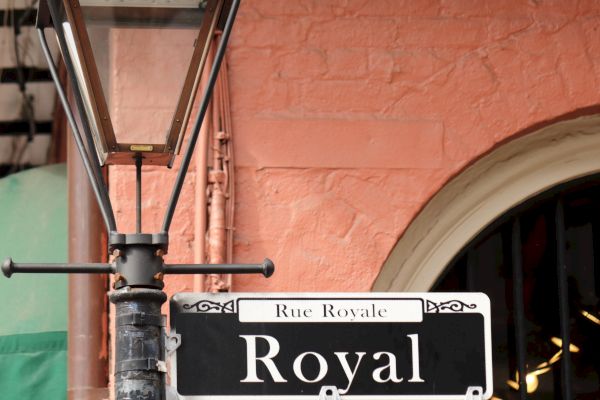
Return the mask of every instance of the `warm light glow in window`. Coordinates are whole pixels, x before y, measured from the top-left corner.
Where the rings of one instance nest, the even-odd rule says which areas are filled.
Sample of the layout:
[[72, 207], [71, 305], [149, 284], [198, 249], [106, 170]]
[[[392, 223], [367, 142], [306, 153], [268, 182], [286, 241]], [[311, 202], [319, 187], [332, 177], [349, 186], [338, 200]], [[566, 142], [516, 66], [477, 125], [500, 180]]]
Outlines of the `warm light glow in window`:
[[588, 312], [584, 310], [581, 310], [581, 314], [586, 318], [596, 324], [600, 325], [600, 318], [599, 318], [591, 313]]
[[[551, 340], [552, 343], [561, 348], [562, 348], [562, 341], [560, 338], [556, 337], [552, 337]], [[571, 343], [570, 345], [569, 343], [569, 348], [570, 352], [574, 353], [578, 353], [580, 351], [579, 347]]]

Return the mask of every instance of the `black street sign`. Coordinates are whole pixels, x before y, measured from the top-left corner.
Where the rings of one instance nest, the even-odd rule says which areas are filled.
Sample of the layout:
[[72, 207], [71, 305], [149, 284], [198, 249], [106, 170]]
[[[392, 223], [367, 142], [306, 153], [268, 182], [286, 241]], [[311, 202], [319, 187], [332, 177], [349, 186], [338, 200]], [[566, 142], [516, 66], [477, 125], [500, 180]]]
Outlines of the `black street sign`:
[[310, 398], [316, 400], [323, 387], [335, 387], [342, 399], [358, 400], [375, 399], [387, 400], [404, 399], [489, 399], [492, 393], [490, 306], [488, 297], [480, 293], [366, 293], [344, 294], [320, 293], [305, 294], [178, 293], [171, 300], [171, 338], [180, 336], [179, 347], [171, 353], [171, 383], [181, 400], [289, 399]]

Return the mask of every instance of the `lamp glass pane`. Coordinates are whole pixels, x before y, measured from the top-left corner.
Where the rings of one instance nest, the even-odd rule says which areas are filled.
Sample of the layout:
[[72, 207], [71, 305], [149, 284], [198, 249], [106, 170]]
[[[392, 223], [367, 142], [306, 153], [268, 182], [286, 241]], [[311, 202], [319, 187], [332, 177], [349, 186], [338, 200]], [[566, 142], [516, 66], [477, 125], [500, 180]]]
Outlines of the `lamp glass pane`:
[[[205, 13], [205, 1], [193, 0], [80, 0], [81, 11], [100, 78], [102, 90], [107, 101], [116, 141], [123, 144], [163, 145], [170, 130], [177, 103], [183, 87]], [[144, 151], [151, 151], [152, 147], [146, 146]]]
[[[94, 138], [101, 163], [104, 163], [105, 151], [105, 143], [103, 135], [100, 134], [100, 130], [98, 124], [98, 119], [94, 114], [95, 107], [92, 100], [92, 96], [90, 90], [90, 83], [86, 78], [86, 74], [83, 69], [85, 64], [82, 59], [82, 56], [78, 50], [73, 32], [69, 22], [63, 22], [62, 27], [66, 44], [67, 50], [70, 55], [73, 62], [73, 66], [77, 81], [82, 97], [84, 109], [89, 123], [89, 127]], [[62, 49], [63, 53], [66, 50]]]

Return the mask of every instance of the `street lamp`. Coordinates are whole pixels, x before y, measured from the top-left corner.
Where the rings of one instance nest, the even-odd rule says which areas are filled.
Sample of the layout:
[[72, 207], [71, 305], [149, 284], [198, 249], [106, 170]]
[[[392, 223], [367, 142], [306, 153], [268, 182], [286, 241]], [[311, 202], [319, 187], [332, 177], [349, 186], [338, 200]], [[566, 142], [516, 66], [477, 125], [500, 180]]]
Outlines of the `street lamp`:
[[[239, 0], [40, 0], [36, 29], [62, 104], [108, 232], [108, 251], [116, 257], [112, 263], [70, 264], [29, 264], [15, 263], [9, 258], [2, 265], [3, 274], [9, 278], [13, 273], [114, 273], [114, 290], [108, 297], [116, 306], [115, 396], [117, 400], [165, 400], [165, 349], [164, 318], [159, 311], [165, 299], [163, 279], [165, 274], [260, 273], [268, 278], [274, 271], [273, 263], [267, 259], [261, 264], [208, 265], [204, 264], [166, 265], [163, 259], [168, 250], [168, 233], [179, 197], [200, 131], [239, 5]], [[97, 61], [103, 54], [95, 45], [90, 32], [98, 28], [110, 30], [111, 34], [130, 34], [143, 30], [150, 35], [158, 29], [193, 29], [194, 33], [188, 36], [189, 63], [181, 81], [178, 98], [173, 105], [173, 114], [169, 124], [141, 137], [133, 137], [115, 127], [109, 113], [106, 90]], [[141, 230], [141, 184], [142, 164], [172, 167], [175, 156], [180, 152], [194, 100], [208, 56], [213, 36], [216, 30], [222, 31], [196, 116], [165, 214], [161, 232], [144, 234]], [[101, 168], [105, 164], [136, 164], [136, 234], [119, 233]], [[61, 85], [46, 39], [44, 28], [54, 29], [72, 87], [74, 103], [78, 118], [72, 113], [70, 104]]]

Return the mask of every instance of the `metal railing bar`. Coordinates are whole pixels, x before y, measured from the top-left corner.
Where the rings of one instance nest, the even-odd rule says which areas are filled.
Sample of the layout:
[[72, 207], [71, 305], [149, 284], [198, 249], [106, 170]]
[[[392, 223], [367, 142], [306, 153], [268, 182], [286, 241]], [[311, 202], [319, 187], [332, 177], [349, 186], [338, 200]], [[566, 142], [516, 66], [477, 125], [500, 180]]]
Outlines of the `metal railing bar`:
[[569, 304], [567, 276], [566, 254], [566, 242], [564, 208], [564, 203], [563, 199], [560, 195], [556, 200], [555, 207], [556, 250], [558, 291], [559, 303], [560, 329], [562, 344], [561, 371], [561, 378], [562, 400], [573, 400], [573, 394], [570, 345], [570, 329]]
[[525, 400], [528, 398], [526, 376], [527, 376], [526, 353], [526, 340], [524, 314], [523, 273], [522, 258], [521, 233], [520, 219], [514, 216], [512, 220], [511, 239], [511, 257], [513, 281], [513, 322], [515, 326], [515, 344], [517, 356], [517, 365], [519, 392], [521, 400]]

